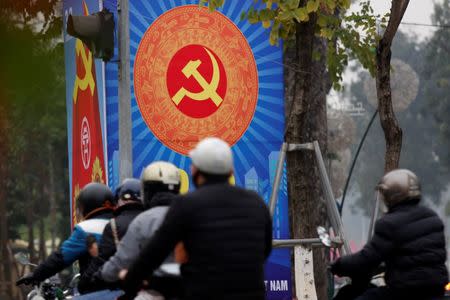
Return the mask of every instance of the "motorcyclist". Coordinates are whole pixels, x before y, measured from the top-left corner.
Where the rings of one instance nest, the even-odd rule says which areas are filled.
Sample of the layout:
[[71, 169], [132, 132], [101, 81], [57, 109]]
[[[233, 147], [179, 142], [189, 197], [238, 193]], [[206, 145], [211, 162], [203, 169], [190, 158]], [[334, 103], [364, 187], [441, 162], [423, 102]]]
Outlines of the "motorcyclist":
[[86, 241], [87, 237], [92, 235], [100, 242], [102, 232], [112, 216], [114, 205], [115, 205], [112, 192], [106, 185], [99, 183], [89, 183], [80, 192], [76, 200], [76, 204], [77, 218], [83, 220], [74, 226], [74, 230], [69, 238], [63, 242], [59, 250], [55, 251], [31, 273], [27, 274], [16, 282], [17, 285], [26, 284], [33, 284], [41, 282], [54, 275], [78, 260], [80, 268], [80, 274], [84, 273], [91, 259], [87, 248]]
[[[101, 269], [101, 276], [103, 280], [112, 283], [117, 283], [119, 280], [119, 272], [123, 269], [127, 269], [133, 261], [139, 254], [140, 250], [149, 241], [164, 219], [169, 207], [174, 200], [180, 189], [180, 174], [178, 168], [171, 163], [159, 161], [151, 164], [145, 168], [141, 176], [142, 198], [144, 206], [147, 210], [136, 217], [130, 225], [126, 234], [119, 245], [116, 253], [105, 263]], [[150, 281], [150, 289], [155, 289], [165, 294], [177, 293], [177, 284], [172, 281], [170, 287], [165, 287], [161, 280], [157, 283], [154, 279]], [[165, 262], [173, 262], [173, 256], [169, 256]]]
[[227, 143], [217, 138], [207, 138], [199, 143], [189, 154], [192, 161], [192, 177], [197, 190], [181, 197], [172, 204], [162, 225], [131, 266], [127, 274], [121, 272], [124, 277], [123, 287], [127, 294], [121, 299], [132, 299], [141, 286], [142, 280], [157, 268], [180, 241], [184, 243], [188, 258], [181, 268], [185, 291], [185, 299], [192, 300], [214, 299], [255, 300], [265, 299], [264, 272], [264, 263], [271, 251], [272, 239], [272, 226], [270, 214], [264, 202], [256, 193], [229, 185], [229, 179], [233, 172], [233, 164], [232, 151]]
[[[424, 300], [444, 296], [444, 288], [448, 280], [448, 273], [445, 265], [446, 257], [444, 226], [441, 220], [432, 210], [419, 205], [421, 198], [421, 191], [418, 177], [411, 171], [404, 169], [399, 169], [387, 173], [381, 180], [377, 187], [380, 196], [388, 208], [387, 214], [377, 221], [372, 239], [366, 244], [362, 250], [352, 255], [341, 257], [332, 264], [331, 270], [334, 275], [352, 277], [353, 284], [343, 288], [334, 299], [356, 299], [360, 300], [377, 299], [389, 300], [394, 299], [411, 299]], [[385, 264], [385, 278], [386, 286], [380, 287], [369, 287], [370, 280], [381, 263]]]
[[78, 285], [79, 292], [83, 294], [104, 289], [108, 287], [102, 280], [94, 275], [101, 267], [117, 250], [117, 246], [127, 231], [130, 224], [137, 215], [144, 211], [140, 196], [141, 188], [140, 180], [132, 178], [126, 178], [120, 186], [117, 192], [117, 197], [118, 201], [117, 206], [114, 212], [114, 216], [105, 227], [101, 238], [101, 242], [98, 247], [98, 256], [94, 257], [91, 261], [85, 272], [81, 276]]

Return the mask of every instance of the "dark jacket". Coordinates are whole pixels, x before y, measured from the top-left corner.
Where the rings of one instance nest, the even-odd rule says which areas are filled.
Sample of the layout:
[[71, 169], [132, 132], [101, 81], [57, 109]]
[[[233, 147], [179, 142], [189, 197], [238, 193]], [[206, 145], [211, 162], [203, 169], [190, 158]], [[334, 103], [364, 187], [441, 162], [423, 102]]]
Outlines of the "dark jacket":
[[424, 291], [434, 294], [442, 294], [445, 285], [448, 281], [448, 273], [445, 265], [446, 257], [446, 247], [443, 222], [432, 210], [418, 205], [419, 200], [413, 200], [392, 207], [387, 214], [376, 223], [374, 236], [368, 244], [358, 253], [339, 259], [331, 269], [337, 275], [360, 278], [372, 273], [383, 261], [386, 265], [385, 280], [388, 287], [395, 290], [413, 293]]
[[89, 235], [93, 235], [99, 242], [101, 239], [102, 232], [112, 216], [112, 210], [106, 209], [93, 215], [88, 219], [74, 226], [73, 232], [69, 238], [63, 242], [59, 250], [55, 251], [43, 262], [39, 265], [33, 273], [33, 278], [38, 281], [42, 281], [56, 274], [73, 263], [78, 260], [80, 268], [80, 274], [84, 275], [92, 259], [89, 255], [86, 243], [86, 239]]
[[188, 256], [188, 262], [181, 266], [181, 270], [185, 286], [186, 299], [204, 300], [219, 299], [232, 299], [259, 300], [265, 298], [264, 275], [264, 263], [271, 251], [272, 235], [272, 227], [271, 218], [267, 208], [263, 201], [256, 193], [232, 186], [227, 183], [215, 183], [202, 186], [198, 190], [176, 199], [168, 212], [162, 225], [142, 251], [139, 257], [132, 265], [124, 282], [124, 286], [128, 296], [135, 294], [142, 280], [157, 268], [180, 241], [184, 243]]
[[[101, 276], [104, 281], [114, 283], [119, 280], [118, 275], [122, 269], [128, 269], [133, 261], [137, 258], [144, 245], [150, 240], [157, 229], [159, 228], [165, 217], [170, 205], [176, 197], [176, 195], [171, 193], [164, 192], [158, 193], [153, 196], [148, 210], [138, 215], [129, 226], [127, 233], [123, 238], [116, 252], [101, 268]], [[173, 257], [169, 256], [166, 261], [169, 262], [173, 262]]]
[[[116, 246], [114, 236], [111, 225], [111, 220], [105, 227], [101, 237], [101, 242], [98, 246], [99, 248], [99, 256], [90, 260], [90, 262], [85, 271], [80, 277], [78, 285], [78, 289], [81, 294], [89, 293], [107, 288], [113, 288], [112, 286], [108, 286], [99, 278], [95, 274], [108, 259], [116, 253]], [[129, 203], [121, 206], [115, 210], [113, 219], [115, 220], [119, 242], [127, 231], [129, 225], [137, 215], [143, 211], [143, 207], [141, 203], [134, 202], [136, 203]]]

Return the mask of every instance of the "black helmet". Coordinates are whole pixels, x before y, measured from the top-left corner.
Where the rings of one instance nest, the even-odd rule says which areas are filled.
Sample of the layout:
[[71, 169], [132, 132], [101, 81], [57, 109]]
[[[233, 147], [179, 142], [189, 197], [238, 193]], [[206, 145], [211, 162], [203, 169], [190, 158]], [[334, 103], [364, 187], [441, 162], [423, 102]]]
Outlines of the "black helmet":
[[141, 191], [141, 184], [140, 180], [133, 178], [128, 178], [123, 181], [123, 182], [119, 189], [118, 195], [118, 199], [120, 200], [127, 201], [141, 201], [140, 193]]
[[120, 186], [117, 186], [113, 194], [114, 196], [114, 202], [117, 203], [118, 203], [120, 190], [122, 185], [118, 185]]
[[87, 219], [95, 213], [102, 209], [112, 209], [116, 205], [113, 194], [109, 188], [104, 184], [94, 182], [86, 185], [80, 192], [77, 198], [77, 208], [84, 219]]

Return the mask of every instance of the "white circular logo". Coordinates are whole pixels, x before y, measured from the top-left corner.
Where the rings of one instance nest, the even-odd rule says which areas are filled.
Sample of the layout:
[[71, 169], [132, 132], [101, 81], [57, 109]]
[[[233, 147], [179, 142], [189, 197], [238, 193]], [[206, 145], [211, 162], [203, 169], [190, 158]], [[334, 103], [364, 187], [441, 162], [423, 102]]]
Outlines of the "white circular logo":
[[91, 154], [91, 140], [90, 129], [88, 121], [86, 117], [84, 117], [82, 121], [81, 130], [81, 154], [83, 165], [85, 169], [89, 169], [88, 168], [90, 164]]

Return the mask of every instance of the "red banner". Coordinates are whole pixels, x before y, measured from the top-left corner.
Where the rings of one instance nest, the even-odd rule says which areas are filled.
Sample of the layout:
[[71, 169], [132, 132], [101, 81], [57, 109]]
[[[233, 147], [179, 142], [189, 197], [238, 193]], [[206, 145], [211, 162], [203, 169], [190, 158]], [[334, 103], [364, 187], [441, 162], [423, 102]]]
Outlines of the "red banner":
[[[76, 61], [76, 75], [73, 92], [73, 107], [72, 152], [72, 226], [76, 225], [76, 205], [75, 200], [80, 190], [87, 184], [91, 182], [98, 182], [105, 183], [103, 143], [99, 108], [98, 93], [95, 65], [92, 54], [86, 46], [77, 38], [75, 47]], [[88, 15], [87, 7], [83, 0], [84, 14]]]

